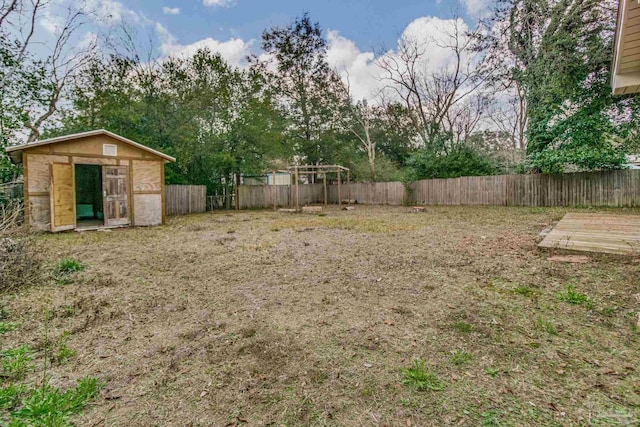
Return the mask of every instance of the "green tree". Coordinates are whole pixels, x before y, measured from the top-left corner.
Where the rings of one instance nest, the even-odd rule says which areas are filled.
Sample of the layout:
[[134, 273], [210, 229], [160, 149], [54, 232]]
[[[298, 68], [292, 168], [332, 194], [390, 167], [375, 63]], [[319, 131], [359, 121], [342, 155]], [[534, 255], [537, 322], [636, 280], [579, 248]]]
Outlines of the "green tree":
[[490, 155], [479, 149], [465, 143], [452, 145], [447, 151], [436, 152], [424, 148], [417, 151], [411, 155], [407, 162], [407, 176], [410, 181], [425, 179], [440, 178], [452, 178], [466, 176], [477, 176], [492, 175], [497, 173], [498, 169], [495, 162]]
[[286, 138], [304, 162], [311, 164], [331, 163], [340, 155], [340, 151], [351, 144], [344, 144], [341, 122], [341, 112], [346, 98], [341, 88], [340, 78], [329, 66], [326, 59], [327, 43], [323, 36], [320, 24], [312, 22], [307, 13], [287, 27], [273, 27], [262, 34], [262, 46], [265, 53], [272, 58], [276, 72], [269, 72], [269, 65], [254, 58], [254, 67], [260, 68], [262, 73], [269, 76], [269, 81], [282, 101], [288, 123]]
[[498, 0], [494, 19], [489, 23], [492, 30], [484, 40], [484, 46], [493, 57], [489, 64], [507, 64], [506, 68], [497, 67], [496, 77], [514, 81], [519, 94], [523, 97], [526, 107], [528, 163], [533, 170], [542, 172], [561, 171], [570, 166], [585, 170], [617, 168], [625, 158], [613, 142], [622, 136], [622, 128], [611, 121], [609, 112], [620, 108], [624, 99], [611, 97], [608, 83], [611, 73], [610, 67], [615, 26], [615, 5], [613, 1], [587, 0], [568, 1], [560, 0]]

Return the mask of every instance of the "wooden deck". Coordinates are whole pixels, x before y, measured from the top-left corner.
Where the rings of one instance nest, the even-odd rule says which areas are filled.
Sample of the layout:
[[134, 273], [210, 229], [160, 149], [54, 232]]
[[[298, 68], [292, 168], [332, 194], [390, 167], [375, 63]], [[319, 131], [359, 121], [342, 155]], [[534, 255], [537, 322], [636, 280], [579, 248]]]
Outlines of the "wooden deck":
[[633, 255], [640, 255], [640, 215], [625, 215], [601, 214], [567, 213], [539, 245], [540, 247], [566, 249], [570, 250], [605, 253]]

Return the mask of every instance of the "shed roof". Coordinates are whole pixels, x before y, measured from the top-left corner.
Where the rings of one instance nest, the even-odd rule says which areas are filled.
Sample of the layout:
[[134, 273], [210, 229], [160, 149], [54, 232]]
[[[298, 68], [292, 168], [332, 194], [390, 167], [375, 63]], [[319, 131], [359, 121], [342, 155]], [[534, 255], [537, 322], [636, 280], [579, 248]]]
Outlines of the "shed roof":
[[156, 150], [104, 129], [72, 134], [59, 137], [36, 141], [30, 143], [9, 147], [6, 148], [6, 152], [10, 155], [13, 161], [17, 163], [17, 159], [10, 154], [14, 153], [18, 153], [26, 149], [62, 142], [66, 142], [74, 140], [93, 136], [104, 135], [108, 136], [117, 140], [153, 154], [162, 158], [168, 161], [175, 162], [175, 158]]
[[612, 64], [612, 88], [614, 94], [619, 95], [636, 93], [640, 92], [640, 0], [619, 0], [619, 4], [615, 39], [613, 63]]

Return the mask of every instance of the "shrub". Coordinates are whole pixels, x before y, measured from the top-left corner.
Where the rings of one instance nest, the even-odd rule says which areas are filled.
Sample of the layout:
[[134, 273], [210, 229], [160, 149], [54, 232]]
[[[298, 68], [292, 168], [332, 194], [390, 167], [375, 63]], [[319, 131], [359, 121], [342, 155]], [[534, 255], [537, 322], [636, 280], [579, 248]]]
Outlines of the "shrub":
[[41, 262], [32, 248], [32, 243], [28, 238], [18, 237], [0, 237], [0, 292], [12, 292], [26, 286], [44, 279], [44, 275], [41, 266]]
[[0, 233], [6, 233], [15, 231], [23, 223], [24, 215], [23, 202], [19, 199], [4, 199], [1, 192], [0, 195]]
[[479, 176], [492, 175], [499, 172], [496, 163], [490, 155], [478, 149], [466, 144], [458, 144], [441, 153], [425, 149], [418, 151], [411, 156], [407, 162], [408, 172], [412, 181], [424, 179], [441, 178], [452, 178], [466, 176]]

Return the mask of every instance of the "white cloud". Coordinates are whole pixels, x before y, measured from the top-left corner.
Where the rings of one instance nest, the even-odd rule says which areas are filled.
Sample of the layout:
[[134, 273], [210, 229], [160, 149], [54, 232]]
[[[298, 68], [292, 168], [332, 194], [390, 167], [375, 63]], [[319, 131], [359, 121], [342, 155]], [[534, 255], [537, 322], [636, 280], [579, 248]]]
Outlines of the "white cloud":
[[172, 7], [163, 7], [162, 10], [164, 14], [171, 15], [176, 15], [180, 14], [181, 9], [178, 7], [170, 8]]
[[203, 0], [203, 5], [209, 7], [229, 7], [234, 4], [234, 0]]
[[156, 30], [161, 41], [160, 49], [162, 56], [183, 56], [188, 57], [194, 55], [198, 50], [207, 48], [215, 53], [219, 53], [226, 61], [235, 66], [243, 66], [246, 62], [246, 58], [250, 53], [250, 48], [253, 41], [247, 41], [237, 38], [233, 38], [226, 41], [221, 41], [210, 38], [201, 39], [190, 44], [185, 45], [178, 43], [177, 38], [170, 33], [166, 28], [159, 23], [156, 23]]
[[474, 17], [481, 17], [486, 15], [490, 10], [490, 6], [491, 0], [463, 0], [463, 3], [468, 14]]
[[[371, 100], [383, 90], [387, 82], [381, 80], [384, 74], [378, 63], [384, 56], [391, 58], [397, 58], [398, 50], [389, 50], [380, 57], [376, 57], [372, 51], [361, 51], [353, 41], [340, 35], [337, 31], [329, 30], [327, 34], [328, 45], [327, 59], [330, 66], [337, 70], [343, 79], [349, 83], [352, 97], [356, 100], [367, 98]], [[422, 17], [416, 19], [407, 26], [398, 40], [399, 45], [403, 40], [414, 40], [425, 47], [425, 52], [419, 64], [421, 74], [427, 74], [450, 66], [455, 58], [451, 50], [443, 46], [450, 42], [450, 30], [456, 22], [449, 19], [442, 19], [435, 17]], [[465, 33], [470, 28], [460, 19], [457, 23], [460, 33]]]
[[361, 52], [353, 41], [342, 36], [336, 31], [329, 30], [327, 34], [327, 39], [329, 46], [327, 53], [327, 61], [332, 68], [336, 69], [345, 82], [349, 84], [351, 95], [355, 100], [368, 99], [374, 97], [381, 87], [379, 79], [381, 71], [379, 67], [374, 63], [375, 57], [374, 52]]

